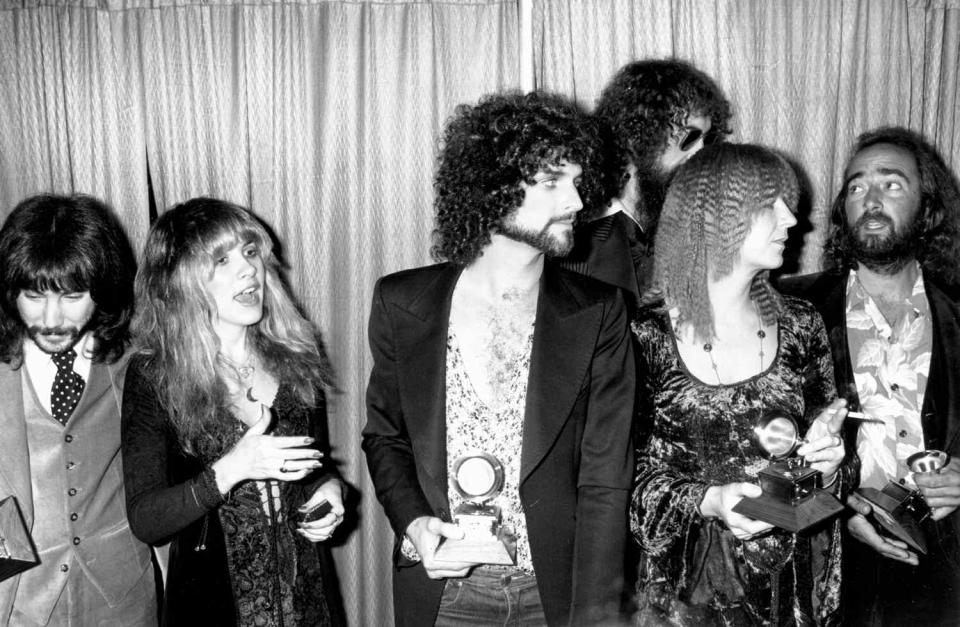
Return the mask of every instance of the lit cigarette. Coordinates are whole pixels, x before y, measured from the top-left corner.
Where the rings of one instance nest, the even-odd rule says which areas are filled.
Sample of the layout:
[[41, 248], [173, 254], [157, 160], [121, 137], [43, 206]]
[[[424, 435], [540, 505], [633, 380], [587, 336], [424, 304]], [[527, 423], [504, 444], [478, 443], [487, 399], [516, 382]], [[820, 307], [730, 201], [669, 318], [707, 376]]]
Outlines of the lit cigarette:
[[866, 414], [862, 412], [856, 411], [849, 411], [846, 416], [846, 419], [850, 419], [855, 421], [875, 423], [880, 424], [884, 424], [884, 421], [879, 419], [873, 418]]

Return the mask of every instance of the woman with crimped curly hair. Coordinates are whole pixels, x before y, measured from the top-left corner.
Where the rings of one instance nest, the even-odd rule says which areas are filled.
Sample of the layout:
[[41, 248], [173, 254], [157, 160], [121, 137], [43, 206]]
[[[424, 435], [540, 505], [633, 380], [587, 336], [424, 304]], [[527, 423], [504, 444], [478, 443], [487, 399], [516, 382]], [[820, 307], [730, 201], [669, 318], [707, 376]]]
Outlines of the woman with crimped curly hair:
[[[585, 206], [601, 195], [598, 164], [601, 154], [595, 121], [570, 101], [560, 96], [542, 92], [491, 94], [475, 105], [459, 105], [443, 135], [435, 182], [436, 225], [432, 252], [435, 259], [466, 265], [475, 260], [490, 241], [491, 232], [497, 232], [505, 216], [521, 204], [525, 193], [520, 184], [534, 185], [534, 177], [544, 164], [577, 163], [583, 172], [577, 187]], [[570, 249], [552, 251], [555, 256], [564, 256]]]
[[845, 454], [839, 432], [846, 412], [844, 401], [836, 401], [829, 345], [822, 321], [809, 303], [777, 294], [768, 283], [767, 272], [780, 266], [788, 229], [796, 223], [797, 181], [787, 161], [768, 149], [754, 145], [722, 144], [706, 147], [679, 169], [667, 196], [655, 244], [655, 285], [662, 291], [664, 306], [643, 312], [633, 324], [638, 356], [638, 431], [645, 434], [637, 454], [637, 476], [631, 507], [631, 529], [642, 550], [639, 581], [641, 622], [677, 624], [807, 624], [814, 621], [814, 607], [822, 617], [836, 609], [839, 571], [839, 527], [831, 527], [830, 550], [823, 573], [811, 572], [811, 537], [780, 530], [732, 511], [740, 500], [761, 495], [756, 476], [768, 461], [750, 439], [757, 420], [771, 410], [793, 416], [806, 441], [796, 452], [822, 473], [824, 485], [837, 492], [847, 489], [849, 471], [840, 466]]
[[[256, 625], [326, 625], [342, 623], [329, 553], [313, 544], [329, 538], [343, 517], [342, 483], [334, 466], [324, 459], [329, 449], [324, 390], [333, 382], [313, 325], [300, 314], [281, 277], [270, 235], [254, 215], [242, 207], [211, 198], [197, 198], [173, 207], [159, 218], [149, 233], [135, 285], [137, 305], [134, 327], [138, 345], [126, 376], [122, 415], [122, 438], [127, 506], [131, 527], [140, 540], [157, 545], [172, 541], [162, 614], [165, 624]], [[314, 518], [304, 512], [325, 500], [332, 508]]]

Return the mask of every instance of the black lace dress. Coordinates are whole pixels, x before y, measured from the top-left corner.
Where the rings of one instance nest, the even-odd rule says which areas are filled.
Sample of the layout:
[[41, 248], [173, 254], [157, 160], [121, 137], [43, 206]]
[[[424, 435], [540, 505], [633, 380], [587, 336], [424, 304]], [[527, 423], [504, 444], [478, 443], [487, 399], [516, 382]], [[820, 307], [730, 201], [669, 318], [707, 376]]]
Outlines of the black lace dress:
[[[133, 531], [141, 540], [157, 546], [170, 542], [169, 565], [164, 594], [162, 617], [164, 625], [236, 625], [266, 627], [323, 626], [344, 624], [335, 573], [327, 546], [312, 543], [296, 533], [296, 509], [324, 482], [337, 474], [331, 463], [300, 482], [247, 482], [237, 485], [225, 501], [218, 492], [210, 465], [236, 442], [243, 430], [232, 416], [224, 415], [224, 420], [238, 427], [227, 429], [222, 453], [205, 460], [184, 452], [148, 380], [133, 360], [126, 376], [122, 416], [122, 447], [128, 515]], [[282, 382], [273, 403], [277, 435], [311, 435], [330, 460], [323, 392], [318, 390], [318, 405], [307, 408], [288, 384]], [[265, 500], [263, 485], [272, 498]]]
[[834, 521], [820, 531], [827, 556], [815, 577], [811, 551], [811, 535], [796, 535], [778, 530], [757, 539], [739, 542], [720, 520], [706, 520], [697, 512], [707, 487], [742, 481], [756, 482], [758, 472], [768, 464], [751, 444], [750, 435], [755, 419], [769, 409], [785, 410], [799, 420], [801, 432], [835, 396], [831, 356], [822, 320], [811, 305], [797, 299], [785, 298], [785, 309], [779, 320], [778, 351], [771, 364], [761, 374], [727, 386], [701, 381], [689, 373], [678, 355], [670, 320], [663, 311], [647, 313], [632, 323], [637, 349], [639, 391], [637, 428], [642, 444], [637, 453], [637, 472], [630, 513], [632, 533], [642, 549], [638, 587], [642, 624], [808, 624], [836, 610], [839, 581], [839, 526]]

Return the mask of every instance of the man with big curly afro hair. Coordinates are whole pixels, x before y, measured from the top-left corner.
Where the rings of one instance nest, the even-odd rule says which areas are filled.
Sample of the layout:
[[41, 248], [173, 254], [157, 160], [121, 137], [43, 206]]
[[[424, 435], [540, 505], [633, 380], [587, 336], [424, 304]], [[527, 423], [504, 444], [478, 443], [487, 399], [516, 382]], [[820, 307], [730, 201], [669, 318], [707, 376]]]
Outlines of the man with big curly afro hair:
[[[851, 409], [860, 410], [883, 423], [847, 423], [845, 441], [860, 463], [860, 498], [851, 497], [843, 559], [841, 598], [845, 607], [845, 625], [960, 625], [960, 352], [960, 302], [957, 291], [960, 238], [960, 185], [934, 148], [917, 132], [895, 126], [868, 131], [857, 138], [844, 171], [842, 186], [834, 202], [824, 260], [825, 272], [782, 280], [781, 291], [809, 299], [821, 312], [831, 341], [837, 390], [848, 400]], [[890, 494], [897, 495], [904, 485], [919, 490], [931, 513], [911, 537], [891, 532], [890, 517], [874, 507]], [[947, 452], [949, 463], [935, 472], [913, 472], [909, 459], [932, 449]]]
[[720, 140], [730, 132], [731, 106], [721, 90], [712, 79], [689, 63], [675, 59], [651, 60], [633, 61], [620, 69], [602, 92], [595, 113], [603, 128], [605, 151], [597, 203], [588, 204], [577, 230], [575, 247], [565, 263], [567, 267], [623, 288], [628, 293], [628, 305], [636, 306], [651, 280], [654, 233], [669, 182], [676, 168], [706, 145]]
[[[442, 263], [385, 276], [375, 286], [368, 336], [374, 360], [367, 393], [367, 421], [362, 442], [377, 495], [396, 534], [394, 585], [395, 616], [398, 625], [457, 625], [468, 619], [556, 625], [612, 623], [619, 620], [628, 493], [633, 465], [630, 437], [634, 375], [623, 297], [617, 288], [559, 267], [554, 259], [571, 250], [575, 218], [597, 185], [591, 177], [599, 152], [595, 123], [568, 100], [552, 95], [511, 93], [488, 96], [474, 106], [460, 105], [446, 127], [438, 160], [434, 256]], [[498, 537], [466, 535], [470, 498], [490, 506], [502, 522]]]

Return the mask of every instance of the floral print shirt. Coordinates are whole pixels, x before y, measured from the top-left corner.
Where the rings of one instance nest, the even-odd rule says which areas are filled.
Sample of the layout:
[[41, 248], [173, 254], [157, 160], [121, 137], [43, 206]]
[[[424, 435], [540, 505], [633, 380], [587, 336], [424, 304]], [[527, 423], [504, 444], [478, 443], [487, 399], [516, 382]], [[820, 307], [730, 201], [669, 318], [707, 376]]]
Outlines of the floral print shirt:
[[[447, 433], [448, 477], [453, 475], [453, 465], [458, 457], [478, 450], [492, 455], [502, 464], [504, 471], [504, 487], [492, 503], [501, 507], [502, 521], [517, 537], [516, 567], [532, 574], [533, 568], [525, 520], [519, 493], [519, 481], [521, 461], [521, 447], [526, 400], [526, 392], [533, 338], [532, 324], [525, 346], [516, 348], [513, 362], [507, 370], [512, 377], [502, 407], [495, 409], [487, 406], [475, 392], [463, 363], [455, 335], [449, 334], [447, 350]], [[448, 489], [451, 511], [464, 502], [463, 497], [453, 489], [452, 483]]]
[[[467, 372], [456, 336], [452, 332], [448, 334], [446, 362], [446, 417], [448, 477], [453, 476], [453, 467], [456, 460], [467, 453], [484, 452], [491, 454], [500, 462], [504, 471], [504, 484], [501, 493], [491, 501], [501, 508], [502, 523], [516, 540], [516, 569], [534, 574], [525, 518], [519, 492], [523, 427], [534, 327], [530, 324], [525, 341], [509, 350], [502, 368], [505, 378], [498, 387], [504, 394], [497, 408], [487, 406], [477, 393]], [[402, 555], [417, 562], [420, 557], [411, 541], [405, 535], [401, 547]], [[449, 482], [448, 495], [451, 513], [465, 501]]]
[[895, 320], [889, 322], [859, 281], [856, 271], [851, 271], [847, 284], [846, 312], [847, 338], [859, 400], [863, 411], [871, 417], [882, 419], [885, 424], [865, 423], [860, 426], [857, 441], [857, 450], [861, 460], [861, 486], [882, 489], [890, 479], [913, 481], [905, 460], [912, 454], [925, 449], [921, 417], [932, 347], [932, 321], [920, 268], [910, 297], [898, 306]]

